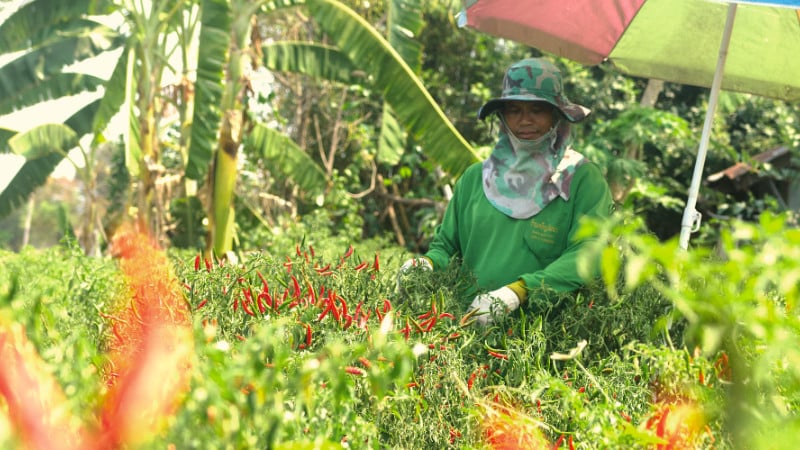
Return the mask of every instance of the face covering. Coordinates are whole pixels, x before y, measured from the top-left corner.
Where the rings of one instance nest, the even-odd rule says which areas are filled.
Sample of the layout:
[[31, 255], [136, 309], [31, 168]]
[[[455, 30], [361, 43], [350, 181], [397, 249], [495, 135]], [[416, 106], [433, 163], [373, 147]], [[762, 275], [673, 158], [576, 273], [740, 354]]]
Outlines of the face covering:
[[534, 155], [547, 152], [555, 148], [555, 143], [557, 136], [557, 131], [560, 121], [550, 128], [548, 132], [536, 139], [532, 140], [528, 140], [519, 138], [511, 132], [501, 115], [501, 120], [503, 128], [512, 148], [514, 152], [520, 155]]
[[585, 161], [585, 157], [568, 146], [570, 126], [561, 119], [544, 135], [534, 140], [520, 139], [512, 133], [500, 114], [502, 126], [499, 139], [490, 155], [483, 163], [483, 190], [488, 201], [497, 209], [512, 218], [525, 219], [535, 216], [554, 199], [559, 197], [569, 201], [570, 184], [576, 168]]

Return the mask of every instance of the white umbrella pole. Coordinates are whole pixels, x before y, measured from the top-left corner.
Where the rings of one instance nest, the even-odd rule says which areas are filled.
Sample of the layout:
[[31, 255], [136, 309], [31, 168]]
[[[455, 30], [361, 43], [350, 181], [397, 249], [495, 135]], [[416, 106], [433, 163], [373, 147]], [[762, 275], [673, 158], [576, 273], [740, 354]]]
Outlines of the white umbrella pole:
[[699, 190], [702, 179], [705, 160], [719, 94], [735, 16], [737, 4], [732, 2], [728, 7], [727, 17], [712, 85], [703, 129], [697, 155], [692, 179], [689, 190], [687, 202], [682, 219], [679, 245], [684, 250], [688, 249], [690, 234], [700, 228], [701, 214], [695, 209]]

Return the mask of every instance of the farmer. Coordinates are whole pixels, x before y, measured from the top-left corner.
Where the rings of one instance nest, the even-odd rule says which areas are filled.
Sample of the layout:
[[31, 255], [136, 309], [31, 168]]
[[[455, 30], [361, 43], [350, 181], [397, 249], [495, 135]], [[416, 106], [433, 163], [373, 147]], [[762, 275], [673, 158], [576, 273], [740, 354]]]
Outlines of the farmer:
[[571, 123], [582, 121], [590, 112], [588, 108], [569, 102], [563, 91], [561, 73], [552, 63], [542, 59], [524, 59], [509, 67], [504, 76], [502, 96], [488, 101], [478, 111], [479, 120], [495, 115], [499, 120], [499, 138], [488, 158], [469, 167], [458, 180], [442, 221], [436, 230], [428, 251], [422, 257], [409, 259], [401, 267], [397, 282], [412, 266], [435, 270], [445, 269], [453, 257], [460, 257], [462, 266], [476, 277], [478, 291], [470, 305], [480, 325], [491, 324], [497, 315], [510, 313], [522, 305], [535, 311], [545, 306], [536, 297], [537, 290], [545, 288], [560, 292], [569, 292], [581, 287], [584, 281], [578, 273], [576, 256], [587, 241], [576, 235], [582, 217], [606, 218], [613, 205], [609, 187], [599, 168], [570, 146]]

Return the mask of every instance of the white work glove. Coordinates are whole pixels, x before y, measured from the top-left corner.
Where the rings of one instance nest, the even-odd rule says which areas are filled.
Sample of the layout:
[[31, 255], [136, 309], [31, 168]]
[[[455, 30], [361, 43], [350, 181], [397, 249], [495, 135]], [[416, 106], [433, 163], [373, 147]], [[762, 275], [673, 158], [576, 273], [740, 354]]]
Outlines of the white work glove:
[[421, 257], [419, 258], [413, 258], [409, 259], [403, 263], [399, 270], [396, 281], [396, 287], [399, 292], [402, 288], [402, 279], [405, 274], [410, 270], [417, 268], [424, 270], [433, 270], [433, 267], [430, 261], [427, 258]]
[[476, 296], [470, 306], [469, 311], [474, 312], [477, 325], [486, 326], [493, 323], [495, 315], [505, 315], [519, 308], [520, 304], [520, 297], [510, 288], [506, 286], [488, 293]]

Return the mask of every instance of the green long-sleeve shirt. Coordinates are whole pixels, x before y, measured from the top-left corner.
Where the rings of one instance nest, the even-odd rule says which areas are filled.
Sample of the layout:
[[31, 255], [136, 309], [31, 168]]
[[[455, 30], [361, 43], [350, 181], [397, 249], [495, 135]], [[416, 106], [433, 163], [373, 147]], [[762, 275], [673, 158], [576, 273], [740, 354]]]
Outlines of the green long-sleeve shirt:
[[482, 163], [471, 165], [456, 183], [453, 196], [447, 208], [442, 222], [437, 228], [426, 256], [432, 261], [435, 269], [446, 267], [453, 256], [462, 257], [462, 266], [475, 276], [480, 289], [493, 290], [522, 279], [528, 290], [545, 287], [561, 292], [573, 291], [585, 283], [578, 273], [576, 258], [585, 240], [576, 240], [580, 217], [585, 216], [602, 218], [610, 216], [612, 201], [609, 187], [600, 170], [595, 164], [586, 162], [578, 167], [571, 184], [569, 202], [558, 197], [536, 215], [528, 219], [514, 219], [502, 213], [489, 203], [482, 190]]

